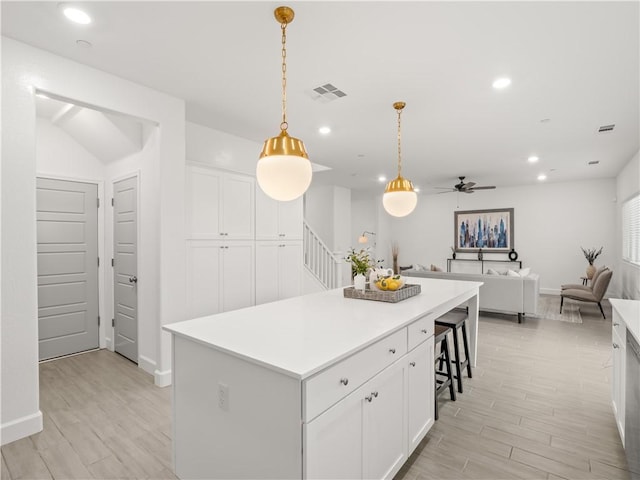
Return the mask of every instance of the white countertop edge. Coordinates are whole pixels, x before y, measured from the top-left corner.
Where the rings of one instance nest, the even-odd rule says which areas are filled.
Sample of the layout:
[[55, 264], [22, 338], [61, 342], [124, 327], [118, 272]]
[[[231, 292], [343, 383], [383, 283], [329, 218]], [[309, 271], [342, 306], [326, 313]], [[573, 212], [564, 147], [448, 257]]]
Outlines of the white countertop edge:
[[620, 318], [626, 325], [627, 329], [633, 336], [638, 343], [640, 343], [640, 300], [610, 298], [609, 300], [613, 308]]
[[[303, 372], [291, 370], [270, 362], [263, 361], [248, 354], [230, 349], [182, 331], [179, 326], [181, 322], [176, 323], [174, 328], [171, 324], [162, 327], [162, 329], [172, 334], [235, 357], [248, 362], [285, 375], [301, 381], [310, 377], [332, 365], [349, 357], [361, 350], [400, 330], [417, 320], [438, 311], [442, 307], [446, 305], [452, 307], [441, 312], [439, 316], [454, 307], [478, 294], [482, 282], [469, 282], [462, 283], [474, 284], [472, 288], [463, 293], [451, 298], [434, 308], [413, 316], [367, 340], [340, 354], [326, 360]], [[454, 280], [443, 280], [451, 283]], [[367, 301], [354, 299], [351, 301]]]

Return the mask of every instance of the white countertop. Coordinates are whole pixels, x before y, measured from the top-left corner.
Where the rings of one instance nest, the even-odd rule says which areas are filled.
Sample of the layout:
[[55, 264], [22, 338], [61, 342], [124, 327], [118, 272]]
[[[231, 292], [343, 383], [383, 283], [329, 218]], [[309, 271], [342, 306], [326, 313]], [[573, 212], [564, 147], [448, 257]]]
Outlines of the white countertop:
[[397, 303], [391, 303], [344, 298], [342, 288], [237, 310], [166, 325], [162, 328], [177, 336], [186, 338], [300, 379], [304, 379], [337, 361], [405, 326], [446, 303], [452, 303], [451, 308], [477, 293], [481, 282], [411, 278], [409, 283], [421, 285], [421, 294]]
[[614, 309], [625, 323], [629, 332], [631, 332], [637, 342], [640, 343], [640, 300], [614, 299], [609, 299]]

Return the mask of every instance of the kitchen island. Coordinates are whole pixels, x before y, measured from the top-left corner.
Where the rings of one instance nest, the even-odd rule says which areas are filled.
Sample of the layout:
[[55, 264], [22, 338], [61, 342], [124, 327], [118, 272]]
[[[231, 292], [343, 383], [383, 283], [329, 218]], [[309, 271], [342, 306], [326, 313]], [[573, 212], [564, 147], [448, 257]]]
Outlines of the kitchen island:
[[164, 326], [173, 337], [173, 448], [175, 473], [181, 478], [388, 478], [396, 473], [433, 424], [433, 320], [464, 302], [469, 309], [470, 362], [475, 366], [477, 347], [478, 293], [481, 283], [474, 282], [411, 278], [411, 283], [421, 284], [422, 293], [396, 304], [344, 298], [342, 288]]

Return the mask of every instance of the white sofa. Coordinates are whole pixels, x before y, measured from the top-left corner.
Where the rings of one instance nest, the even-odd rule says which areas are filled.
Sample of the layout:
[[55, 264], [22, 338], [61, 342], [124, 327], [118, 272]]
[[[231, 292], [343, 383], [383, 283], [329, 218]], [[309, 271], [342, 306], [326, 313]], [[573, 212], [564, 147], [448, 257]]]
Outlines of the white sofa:
[[485, 283], [480, 287], [479, 300], [479, 310], [518, 314], [518, 323], [521, 323], [524, 314], [537, 315], [537, 308], [539, 292], [539, 275], [532, 273], [524, 277], [500, 275], [440, 272], [408, 269], [402, 272], [404, 276], [458, 280], [480, 281]]

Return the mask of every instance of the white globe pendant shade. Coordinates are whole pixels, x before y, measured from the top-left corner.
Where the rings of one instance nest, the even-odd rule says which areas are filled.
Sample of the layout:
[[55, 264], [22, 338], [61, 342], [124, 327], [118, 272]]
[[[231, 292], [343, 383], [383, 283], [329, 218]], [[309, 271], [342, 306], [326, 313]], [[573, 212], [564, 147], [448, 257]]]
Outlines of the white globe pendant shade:
[[403, 217], [409, 215], [415, 208], [417, 204], [417, 195], [413, 188], [412, 183], [408, 180], [399, 176], [387, 184], [383, 198], [383, 208], [391, 215], [397, 217]]
[[282, 130], [279, 136], [268, 139], [265, 143], [256, 168], [256, 175], [259, 186], [268, 196], [276, 200], [283, 201], [293, 200], [303, 195], [310, 185], [312, 177], [312, 166], [309, 160], [302, 141], [289, 136], [286, 131]]
[[279, 155], [261, 158], [258, 162], [256, 172], [258, 184], [265, 194], [276, 200], [283, 201], [288, 201], [293, 200], [303, 195], [310, 185], [312, 177], [312, 169], [310, 161], [304, 158], [287, 155]]

